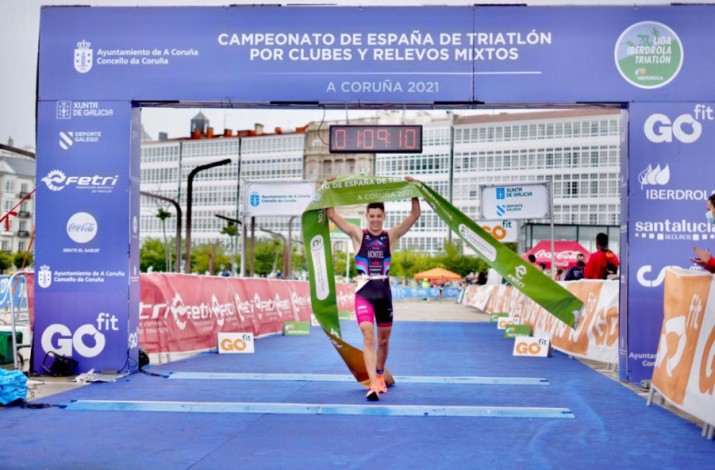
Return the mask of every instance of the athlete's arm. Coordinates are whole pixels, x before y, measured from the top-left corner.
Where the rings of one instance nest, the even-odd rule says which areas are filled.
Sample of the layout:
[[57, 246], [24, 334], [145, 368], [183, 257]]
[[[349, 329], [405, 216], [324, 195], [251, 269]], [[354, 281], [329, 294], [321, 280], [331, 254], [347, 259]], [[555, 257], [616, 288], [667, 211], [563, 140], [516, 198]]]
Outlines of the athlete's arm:
[[421, 209], [418, 197], [413, 197], [411, 202], [412, 204], [411, 213], [399, 224], [388, 231], [391, 247], [395, 243], [405, 234], [406, 234], [419, 218], [421, 214]]
[[355, 248], [355, 252], [356, 254], [362, 242], [363, 233], [361, 228], [353, 224], [348, 222], [337, 213], [331, 206], [330, 208], [326, 208], [326, 216], [344, 233], [351, 239]]

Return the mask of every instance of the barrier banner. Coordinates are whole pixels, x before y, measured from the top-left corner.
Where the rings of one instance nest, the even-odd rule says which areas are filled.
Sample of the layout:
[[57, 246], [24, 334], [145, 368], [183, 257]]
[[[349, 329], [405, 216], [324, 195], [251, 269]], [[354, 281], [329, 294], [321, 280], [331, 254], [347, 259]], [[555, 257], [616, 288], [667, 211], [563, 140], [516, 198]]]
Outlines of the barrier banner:
[[487, 232], [427, 185], [417, 180], [409, 181], [400, 178], [343, 176], [323, 184], [302, 217], [303, 240], [306, 247], [310, 279], [311, 301], [316, 318], [358, 381], [365, 383], [367, 377], [361, 351], [342, 341], [335, 296], [336, 292], [329, 229], [329, 221], [325, 214], [325, 208], [368, 203], [378, 201], [384, 202], [408, 199], [414, 197], [422, 197], [452, 230], [456, 233], [492, 267], [515, 287], [543, 307], [562, 322], [572, 326], [582, 309], [583, 303], [565, 289], [508, 248], [497, 241]]
[[664, 316], [652, 377], [651, 386], [675, 406], [710, 425], [715, 425], [715, 305], [708, 300], [715, 297], [713, 279], [711, 274], [669, 267], [665, 272]]
[[505, 312], [514, 323], [531, 326], [535, 336], [542, 336], [550, 339], [552, 347], [571, 355], [616, 365], [618, 361], [619, 309], [618, 299], [619, 289], [618, 281], [583, 280], [562, 283], [566, 289], [584, 302], [584, 309], [579, 322], [575, 329], [559, 321], [538, 304], [510, 286], [469, 286], [471, 298], [489, 297], [489, 302], [480, 307], [476, 301], [469, 304], [487, 313], [496, 312]]
[[220, 332], [249, 332], [257, 337], [281, 332], [285, 321], [308, 321], [310, 317], [310, 308], [307, 283], [303, 281], [279, 281], [263, 279], [246, 279], [158, 273], [141, 275], [140, 332], [140, 345], [148, 354], [192, 352], [211, 349], [216, 346], [216, 335]]

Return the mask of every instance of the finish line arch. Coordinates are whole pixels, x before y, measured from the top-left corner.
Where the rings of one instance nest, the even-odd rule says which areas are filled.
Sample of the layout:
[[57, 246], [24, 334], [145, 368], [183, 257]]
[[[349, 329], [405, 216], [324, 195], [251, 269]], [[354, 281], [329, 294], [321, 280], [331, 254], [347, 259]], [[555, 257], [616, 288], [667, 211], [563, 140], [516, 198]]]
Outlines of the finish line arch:
[[41, 15], [37, 120], [37, 220], [34, 371], [39, 373], [46, 351], [59, 348], [79, 361], [79, 370], [137, 370], [139, 306], [139, 194], [140, 106], [168, 106], [349, 108], [372, 107], [424, 108], [526, 106], [568, 106], [605, 103], [626, 108], [628, 138], [623, 138], [621, 201], [623, 275], [621, 279], [620, 375], [626, 381], [650, 379], [662, 317], [662, 286], [659, 274], [666, 265], [685, 265], [692, 244], [715, 239], [715, 231], [703, 221], [704, 200], [710, 193], [708, 149], [713, 148], [714, 85], [705, 78], [712, 76], [715, 52], [711, 50], [715, 9], [710, 6], [683, 5], [650, 7], [177, 7], [116, 8], [44, 7]]

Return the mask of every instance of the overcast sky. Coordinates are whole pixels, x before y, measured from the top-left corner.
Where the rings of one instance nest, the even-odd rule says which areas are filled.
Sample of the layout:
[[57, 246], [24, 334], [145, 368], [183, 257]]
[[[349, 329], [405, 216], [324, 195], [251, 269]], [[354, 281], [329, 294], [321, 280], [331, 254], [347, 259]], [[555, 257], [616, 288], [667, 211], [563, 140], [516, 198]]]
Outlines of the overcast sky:
[[[73, 0], [0, 0], [0, 143], [6, 144], [11, 136], [17, 148], [35, 147], [35, 115], [36, 93], [37, 53], [41, 5], [89, 4], [95, 6], [184, 6], [242, 4], [260, 4], [260, 1], [164, 0], [93, 0], [89, 1]], [[323, 119], [322, 110], [300, 111], [268, 110], [230, 110], [213, 109], [202, 110], [218, 133], [225, 127], [236, 130], [252, 128], [255, 122], [262, 123], [269, 132], [275, 127], [292, 128]], [[426, 0], [421, 2], [413, 0], [361, 0], [348, 2], [336, 1], [332, 3], [370, 5], [413, 5], [421, 3], [432, 4], [468, 5], [478, 3], [527, 3], [531, 5], [556, 4], [600, 4], [605, 5], [668, 4], [668, 0], [592, 0], [588, 1], [566, 0], [505, 0], [495, 1], [455, 0]], [[197, 113], [196, 109], [171, 110], [145, 109], [142, 114], [142, 121], [147, 131], [155, 139], [160, 131], [168, 132], [170, 137], [188, 136], [189, 120]], [[266, 0], [265, 3], [320, 3], [320, 0], [304, 0], [276, 1]], [[345, 119], [346, 111], [336, 112], [326, 114], [326, 120]], [[689, 0], [688, 3], [708, 3], [714, 0]], [[350, 118], [358, 117], [359, 111], [351, 111], [346, 114]]]

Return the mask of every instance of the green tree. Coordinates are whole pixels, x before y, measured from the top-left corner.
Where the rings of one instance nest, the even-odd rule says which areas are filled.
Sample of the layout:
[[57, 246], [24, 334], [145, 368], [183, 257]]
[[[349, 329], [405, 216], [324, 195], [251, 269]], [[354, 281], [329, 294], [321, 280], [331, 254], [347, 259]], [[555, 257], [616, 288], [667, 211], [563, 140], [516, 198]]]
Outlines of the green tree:
[[172, 215], [171, 213], [160, 207], [158, 210], [156, 217], [161, 220], [163, 234], [165, 257], [165, 272], [172, 272], [171, 265], [171, 257], [167, 254], [171, 252], [168, 247], [168, 243], [166, 229], [166, 219], [170, 218]]
[[166, 256], [165, 247], [159, 239], [148, 239], [141, 245], [139, 254], [140, 258], [140, 270], [143, 272], [147, 272], [151, 266], [152, 271], [162, 271], [166, 265]]
[[33, 253], [27, 252], [18, 252], [14, 254], [13, 261], [14, 266], [19, 270], [27, 267], [32, 265], [34, 261]]
[[220, 233], [226, 235], [230, 237], [230, 252], [235, 255], [236, 249], [236, 239], [239, 233], [237, 225], [232, 221], [228, 221], [227, 225], [222, 228]]
[[[271, 239], [256, 239], [254, 250], [254, 274], [264, 276], [274, 271], [274, 267], [279, 270], [282, 263], [283, 245], [275, 238]], [[250, 260], [247, 260], [247, 267], [249, 266]]]
[[220, 266], [231, 266], [231, 257], [225, 253], [222, 246], [217, 242], [205, 244], [192, 249], [192, 267], [191, 272], [202, 274], [207, 272], [213, 275], [219, 274]]
[[4, 274], [5, 270], [12, 266], [13, 266], [13, 256], [10, 252], [6, 251], [0, 251], [0, 274]]

